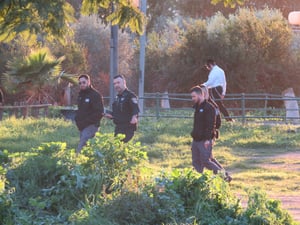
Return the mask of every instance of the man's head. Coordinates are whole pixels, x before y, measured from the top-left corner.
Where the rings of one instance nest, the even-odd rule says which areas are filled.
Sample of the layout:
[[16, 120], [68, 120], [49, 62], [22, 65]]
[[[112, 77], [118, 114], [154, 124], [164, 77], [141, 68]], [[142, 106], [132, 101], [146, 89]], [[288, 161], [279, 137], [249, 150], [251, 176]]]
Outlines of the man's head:
[[195, 104], [199, 104], [203, 102], [205, 99], [203, 91], [200, 86], [195, 86], [193, 87], [192, 87], [190, 91], [192, 99], [192, 100]]
[[205, 67], [210, 71], [213, 67], [214, 65], [215, 67], [216, 63], [213, 59], [208, 59], [206, 62]]
[[113, 80], [113, 83], [114, 87], [118, 94], [120, 94], [127, 88], [126, 83], [126, 81], [123, 75], [116, 75]]
[[89, 75], [85, 74], [81, 74], [78, 78], [78, 82], [80, 89], [81, 90], [85, 90], [90, 87], [91, 83], [90, 85], [90, 79]]
[[199, 85], [202, 90], [205, 100], [208, 100], [209, 98], [209, 92], [207, 86], [204, 85], [204, 84], [200, 84], [202, 85]]

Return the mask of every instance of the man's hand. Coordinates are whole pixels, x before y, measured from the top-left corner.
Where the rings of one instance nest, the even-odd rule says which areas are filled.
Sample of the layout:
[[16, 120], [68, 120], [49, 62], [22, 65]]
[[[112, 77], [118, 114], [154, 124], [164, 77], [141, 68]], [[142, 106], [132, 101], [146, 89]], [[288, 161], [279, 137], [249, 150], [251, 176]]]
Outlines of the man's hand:
[[105, 113], [103, 115], [104, 117], [109, 119], [113, 119], [113, 116], [111, 114]]
[[207, 139], [204, 143], [204, 147], [207, 149], [210, 145], [212, 143], [208, 140]]
[[220, 96], [222, 100], [224, 99], [225, 95], [221, 94], [223, 95]]
[[138, 120], [138, 119], [137, 115], [133, 115], [131, 120], [130, 123], [133, 124], [137, 124]]

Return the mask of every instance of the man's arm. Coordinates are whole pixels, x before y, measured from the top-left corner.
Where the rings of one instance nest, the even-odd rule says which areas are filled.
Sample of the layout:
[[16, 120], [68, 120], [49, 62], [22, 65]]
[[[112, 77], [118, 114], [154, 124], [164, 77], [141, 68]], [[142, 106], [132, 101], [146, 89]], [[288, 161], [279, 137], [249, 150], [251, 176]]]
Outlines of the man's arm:
[[224, 78], [222, 89], [223, 89], [222, 92], [222, 100], [226, 94], [227, 85], [225, 73], [224, 72], [224, 76], [223, 80]]
[[207, 102], [207, 106], [205, 108], [205, 120], [206, 122], [205, 127], [205, 135], [204, 133], [205, 140], [211, 140], [214, 133], [215, 128], [216, 116], [216, 112], [214, 107], [208, 103]]
[[130, 101], [130, 105], [132, 117], [130, 123], [133, 124], [137, 124], [138, 120], [138, 116], [139, 110], [138, 101], [137, 97], [133, 94], [129, 97], [131, 98]]

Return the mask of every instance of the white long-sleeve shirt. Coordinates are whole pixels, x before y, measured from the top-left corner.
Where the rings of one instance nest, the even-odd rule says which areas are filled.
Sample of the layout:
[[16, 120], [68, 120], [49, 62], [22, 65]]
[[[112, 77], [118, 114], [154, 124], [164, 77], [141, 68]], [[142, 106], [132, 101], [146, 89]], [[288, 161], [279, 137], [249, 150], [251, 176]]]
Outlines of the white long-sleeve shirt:
[[211, 70], [208, 76], [208, 80], [204, 83], [203, 84], [209, 88], [213, 88], [218, 86], [222, 86], [223, 92], [222, 90], [222, 95], [224, 95], [225, 97], [226, 92], [226, 88], [227, 86], [225, 74], [224, 70], [219, 67], [220, 66], [215, 65]]

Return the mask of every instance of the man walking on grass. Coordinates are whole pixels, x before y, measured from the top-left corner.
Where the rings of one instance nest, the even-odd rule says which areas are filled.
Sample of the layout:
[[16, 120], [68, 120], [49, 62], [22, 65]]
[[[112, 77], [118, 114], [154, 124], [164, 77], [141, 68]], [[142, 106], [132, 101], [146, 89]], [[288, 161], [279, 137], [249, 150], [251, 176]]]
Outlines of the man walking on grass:
[[112, 106], [113, 111], [110, 113], [105, 113], [105, 117], [112, 119], [115, 124], [115, 136], [118, 134], [125, 134], [125, 138], [122, 140], [126, 143], [132, 139], [137, 128], [138, 120], [138, 115], [139, 111], [138, 102], [137, 96], [131, 91], [127, 87], [125, 77], [122, 75], [116, 75], [113, 80], [114, 87], [117, 93], [115, 100]]
[[[197, 172], [202, 173], [205, 168], [212, 170], [214, 174], [216, 174], [224, 170], [222, 166], [217, 162], [213, 160], [212, 151], [213, 142], [215, 138], [216, 128], [215, 126], [216, 122], [216, 113], [215, 109], [205, 98], [203, 91], [200, 86], [195, 86], [190, 91], [195, 110], [194, 114], [194, 118], [193, 129], [191, 135], [193, 139], [192, 144], [192, 163], [194, 167]], [[229, 182], [233, 179], [224, 171], [225, 180]]]
[[81, 74], [78, 79], [80, 90], [78, 97], [78, 109], [76, 113], [75, 120], [77, 126], [80, 132], [80, 140], [76, 152], [78, 154], [89, 139], [94, 137], [95, 133], [97, 132], [100, 125], [100, 121], [103, 116], [104, 107], [103, 106], [103, 99], [101, 94], [96, 90], [92, 87], [89, 75], [85, 74]]

